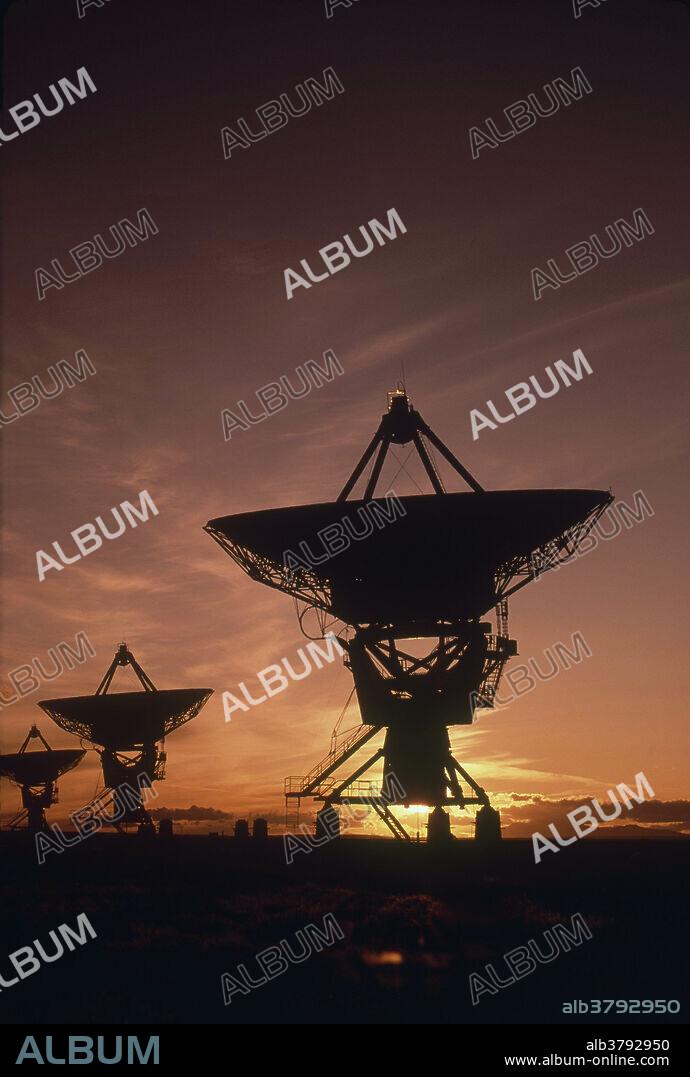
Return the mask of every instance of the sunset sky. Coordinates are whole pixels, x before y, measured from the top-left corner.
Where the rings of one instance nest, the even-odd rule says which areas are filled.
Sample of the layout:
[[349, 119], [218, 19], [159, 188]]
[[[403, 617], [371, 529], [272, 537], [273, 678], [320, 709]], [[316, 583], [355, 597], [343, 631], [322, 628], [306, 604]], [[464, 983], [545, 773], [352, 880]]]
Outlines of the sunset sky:
[[[0, 412], [14, 411], [6, 391], [85, 349], [97, 373], [2, 429], [2, 658], [0, 676], [85, 631], [98, 655], [0, 713], [0, 751], [16, 751], [34, 721], [54, 748], [77, 746], [36, 707], [37, 699], [93, 693], [123, 638], [158, 688], [209, 686], [216, 692], [198, 717], [167, 740], [168, 772], [155, 805], [200, 818], [205, 829], [228, 829], [237, 815], [283, 820], [282, 778], [306, 773], [328, 751], [330, 735], [353, 684], [349, 672], [336, 662], [226, 724], [221, 693], [257, 687], [256, 672], [304, 646], [291, 599], [248, 579], [202, 529], [209, 519], [233, 513], [335, 499], [374, 431], [404, 365], [407, 391], [426, 421], [487, 489], [604, 488], [628, 503], [643, 489], [655, 515], [514, 596], [509, 624], [523, 662], [580, 631], [593, 656], [452, 738], [457, 757], [500, 807], [507, 835], [526, 835], [577, 805], [644, 771], [656, 800], [635, 815], [639, 823], [689, 831], [685, 654], [687, 521], [685, 469], [687, 299], [687, 195], [678, 172], [690, 8], [672, 0], [613, 0], [574, 19], [570, 0], [473, 5], [362, 0], [326, 19], [323, 2], [115, 0], [78, 18], [71, 0], [20, 0], [5, 14], [1, 130], [13, 129], [7, 108], [86, 68], [98, 90], [2, 146], [2, 239], [3, 391]], [[552, 258], [565, 267], [565, 249], [642, 207], [655, 232], [535, 303], [529, 272]], [[56, 259], [74, 271], [68, 251], [145, 206], [159, 233], [39, 302], [33, 273]], [[345, 92], [225, 160], [219, 132], [242, 117], [255, 130], [257, 107], [332, 66]], [[580, 66], [593, 91], [473, 161], [467, 131], [490, 117], [505, 131], [504, 108]], [[345, 373], [263, 422], [224, 441], [220, 413], [243, 399], [255, 414], [257, 389], [333, 349]], [[408, 232], [287, 302], [282, 271], [305, 259], [323, 273], [317, 251], [395, 207]], [[35, 553], [57, 541], [71, 551], [73, 530], [147, 489], [160, 515], [39, 583]], [[505, 390], [561, 359], [567, 361], [581, 348], [594, 372], [510, 422], [472, 439], [469, 412], [490, 400], [506, 415]], [[92, 798], [99, 759], [94, 753], [62, 780], [52, 822]], [[403, 495], [428, 486], [418, 462], [399, 473], [408, 445], [383, 475]], [[14, 814], [20, 793], [2, 779], [0, 814]], [[133, 687], [132, 675], [119, 673], [113, 687]]]

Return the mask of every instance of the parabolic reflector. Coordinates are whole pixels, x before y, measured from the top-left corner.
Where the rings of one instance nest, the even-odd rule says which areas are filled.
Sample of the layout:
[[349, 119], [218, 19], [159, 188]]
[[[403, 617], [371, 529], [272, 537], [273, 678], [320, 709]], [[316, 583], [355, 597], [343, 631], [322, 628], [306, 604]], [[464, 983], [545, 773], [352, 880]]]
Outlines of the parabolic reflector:
[[86, 739], [97, 745], [124, 751], [159, 740], [196, 716], [213, 690], [209, 688], [128, 692], [85, 696], [39, 701], [38, 705], [63, 729]]
[[[310, 602], [350, 624], [386, 623], [401, 620], [479, 618], [495, 605], [502, 593], [497, 583], [529, 569], [531, 557], [569, 533], [572, 547], [604, 509], [613, 500], [609, 492], [598, 490], [517, 490], [404, 496], [396, 499], [404, 512], [393, 513], [391, 499], [375, 498], [368, 501], [342, 501], [238, 514], [210, 520], [205, 529], [251, 577]], [[321, 535], [331, 525], [340, 525], [345, 535], [364, 534], [371, 504], [380, 505], [379, 523], [360, 539], [352, 538], [342, 551], [330, 555]], [[285, 569], [287, 551], [310, 563], [308, 568]]]
[[59, 776], [74, 768], [82, 760], [85, 750], [74, 749], [52, 750], [46, 751], [37, 751], [0, 755], [0, 776], [6, 777], [21, 785], [34, 786], [55, 782]]

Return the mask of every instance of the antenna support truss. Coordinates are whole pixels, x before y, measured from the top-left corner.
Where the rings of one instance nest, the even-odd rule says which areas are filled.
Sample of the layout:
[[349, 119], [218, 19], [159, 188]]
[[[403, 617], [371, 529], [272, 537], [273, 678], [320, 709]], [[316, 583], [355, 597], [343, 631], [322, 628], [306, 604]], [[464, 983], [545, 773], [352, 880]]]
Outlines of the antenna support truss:
[[337, 499], [339, 502], [347, 499], [371, 458], [377, 453], [364, 495], [364, 500], [368, 500], [373, 496], [390, 444], [404, 445], [412, 442], [420, 458], [436, 494], [447, 493], [422, 438], [426, 438], [444, 457], [475, 493], [484, 493], [483, 488], [427, 424], [411, 404], [404, 390], [399, 389], [388, 393], [388, 411], [382, 417], [377, 430]]
[[95, 695], [103, 695], [107, 692], [118, 666], [125, 666], [130, 665], [133, 669], [144, 689], [152, 692], [157, 690], [151, 680], [136, 660], [124, 641], [119, 647], [108, 670], [96, 691]]

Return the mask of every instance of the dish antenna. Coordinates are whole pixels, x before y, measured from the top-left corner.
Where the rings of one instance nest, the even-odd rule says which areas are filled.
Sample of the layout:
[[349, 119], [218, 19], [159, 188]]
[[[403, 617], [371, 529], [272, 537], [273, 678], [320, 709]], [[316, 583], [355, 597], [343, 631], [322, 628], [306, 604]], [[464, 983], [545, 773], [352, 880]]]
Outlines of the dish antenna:
[[[500, 819], [486, 792], [452, 755], [448, 727], [472, 724], [478, 708], [492, 708], [505, 662], [518, 651], [508, 632], [508, 598], [532, 580], [539, 555], [558, 547], [572, 554], [613, 498], [601, 490], [542, 490], [486, 491], [412, 407], [404, 388], [388, 393], [388, 410], [335, 502], [231, 515], [210, 520], [204, 529], [251, 578], [288, 594], [320, 614], [322, 631], [327, 617], [342, 621], [352, 632], [339, 638], [355, 683], [363, 726], [339, 742], [307, 776], [285, 779], [286, 799], [314, 798], [330, 809], [339, 804], [372, 803], [397, 838], [410, 839], [389, 808], [390, 803], [431, 807], [428, 839], [450, 837], [450, 821], [444, 808], [478, 805], [474, 836], [483, 841], [500, 839]], [[383, 499], [374, 496], [390, 446], [411, 444], [420, 458], [434, 493]], [[320, 534], [337, 521], [350, 534], [363, 536], [332, 556], [306, 559], [302, 567], [286, 566], [286, 552], [324, 549]], [[373, 798], [362, 793], [361, 775], [382, 760], [384, 781], [394, 776], [404, 792]], [[447, 492], [426, 443], [434, 447], [471, 490], [458, 493]], [[342, 778], [335, 772], [383, 729], [384, 743], [365, 762]], [[391, 524], [362, 535], [362, 510], [366, 504]], [[360, 500], [348, 500], [371, 461], [372, 466]], [[496, 629], [482, 617], [495, 610]]]
[[[100, 754], [106, 791], [112, 790], [117, 815], [121, 825], [138, 824], [140, 831], [151, 831], [154, 825], [142, 802], [141, 788], [164, 779], [167, 756], [164, 747], [165, 737], [196, 716], [214, 691], [210, 688], [166, 690], [158, 690], [123, 641], [94, 695], [39, 701], [39, 705], [59, 727], [93, 744]], [[117, 668], [130, 665], [143, 687], [141, 691], [107, 694]], [[139, 779], [136, 806], [118, 794], [118, 786], [143, 773], [145, 777]]]
[[[33, 725], [17, 753], [0, 755], [0, 776], [7, 778], [21, 789], [22, 809], [8, 824], [8, 829], [19, 829], [26, 822], [26, 828], [31, 835], [48, 828], [45, 813], [46, 809], [58, 800], [57, 778], [77, 766], [85, 754], [85, 750], [52, 750], [37, 726]], [[43, 748], [36, 751], [27, 751], [28, 744], [34, 739], [39, 740]]]

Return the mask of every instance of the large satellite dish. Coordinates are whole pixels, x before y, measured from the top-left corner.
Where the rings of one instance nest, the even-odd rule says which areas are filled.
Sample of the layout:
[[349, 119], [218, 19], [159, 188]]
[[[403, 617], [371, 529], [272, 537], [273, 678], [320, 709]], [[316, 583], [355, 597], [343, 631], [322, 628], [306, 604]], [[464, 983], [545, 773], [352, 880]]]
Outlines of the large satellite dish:
[[[126, 643], [122, 643], [94, 695], [71, 697], [39, 701], [39, 705], [59, 727], [93, 744], [100, 753], [106, 792], [113, 790], [114, 814], [122, 821], [118, 826], [136, 823], [142, 830], [150, 830], [154, 825], [144, 807], [140, 792], [136, 794], [136, 806], [127, 803], [117, 791], [123, 783], [135, 788], [137, 775], [144, 774], [144, 786], [164, 778], [167, 755], [164, 749], [164, 738], [197, 715], [213, 692], [211, 688], [158, 690], [134, 657]], [[131, 666], [142, 686], [142, 691], [107, 694], [116, 670], [126, 666]]]
[[[390, 810], [390, 803], [430, 806], [429, 838], [450, 837], [446, 806], [479, 805], [474, 836], [485, 841], [500, 838], [500, 820], [486, 793], [452, 755], [448, 727], [473, 723], [477, 709], [492, 707], [505, 662], [517, 653], [517, 643], [509, 637], [507, 598], [529, 583], [555, 553], [572, 554], [613, 499], [609, 492], [590, 489], [485, 491], [412, 406], [403, 388], [389, 394], [388, 410], [336, 501], [221, 516], [210, 520], [204, 529], [251, 578], [287, 594], [318, 612], [322, 633], [328, 616], [350, 627], [338, 637], [355, 682], [362, 727], [334, 738], [328, 755], [306, 776], [285, 778], [286, 799], [312, 797], [326, 805], [324, 812], [332, 813], [340, 803], [372, 803], [396, 837], [410, 839]], [[417, 450], [434, 492], [419, 496], [375, 495], [389, 447], [410, 444]], [[384, 728], [384, 745], [344, 779], [335, 772]], [[434, 448], [467, 484], [471, 492], [447, 492], [432, 456]], [[387, 796], [364, 794], [360, 777], [381, 758]], [[347, 500], [371, 463], [361, 498]], [[495, 608], [496, 628], [481, 619]], [[391, 780], [397, 782], [395, 796], [390, 797]]]
[[53, 782], [59, 777], [76, 767], [85, 754], [84, 750], [68, 749], [55, 750], [51, 749], [46, 751], [29, 752], [0, 755], [0, 776], [8, 778], [18, 785], [36, 786]]
[[[9, 823], [9, 829], [17, 829], [25, 824], [30, 834], [47, 828], [45, 811], [57, 798], [57, 779], [77, 766], [85, 754], [85, 750], [73, 749], [53, 750], [34, 724], [17, 753], [0, 755], [0, 776], [8, 778], [20, 788], [22, 796], [22, 809]], [[40, 741], [42, 748], [35, 751], [27, 751], [28, 745], [33, 740]]]
[[[598, 490], [525, 490], [419, 495], [397, 498], [401, 511], [390, 527], [373, 528], [370, 535], [331, 557], [326, 557], [320, 532], [338, 523], [347, 535], [363, 534], [366, 517], [361, 514], [366, 507], [378, 503], [381, 521], [390, 510], [388, 504], [376, 499], [326, 503], [246, 513], [212, 519], [205, 529], [250, 576], [316, 606], [353, 625], [390, 622], [403, 617], [413, 620], [432, 618], [453, 619], [483, 616], [510, 592], [515, 579], [531, 573], [531, 565], [545, 548], [583, 528], [611, 502], [610, 493]], [[310, 556], [324, 558], [321, 564], [310, 562]]]
[[144, 744], [160, 740], [196, 716], [211, 693], [212, 689], [181, 689], [150, 692], [123, 692], [110, 695], [84, 696], [40, 701], [38, 705], [63, 729], [101, 747], [109, 747], [120, 751], [135, 750]]

